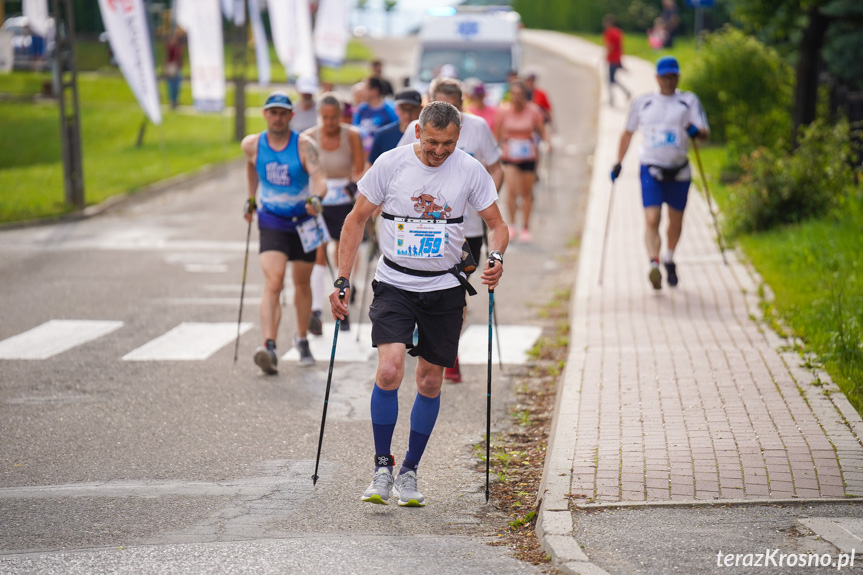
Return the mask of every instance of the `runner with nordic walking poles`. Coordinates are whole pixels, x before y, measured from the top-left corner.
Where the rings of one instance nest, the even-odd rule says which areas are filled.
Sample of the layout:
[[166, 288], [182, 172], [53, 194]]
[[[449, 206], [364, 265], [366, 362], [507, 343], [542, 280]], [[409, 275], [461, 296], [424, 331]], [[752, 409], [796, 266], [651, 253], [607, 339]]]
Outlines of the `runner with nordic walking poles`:
[[[434, 101], [424, 108], [416, 128], [419, 143], [398, 147], [381, 155], [359, 182], [357, 200], [343, 227], [339, 269], [340, 278], [348, 282], [367, 220], [378, 210], [382, 209], [379, 246], [382, 252], [372, 284], [374, 297], [370, 307], [372, 345], [378, 349], [377, 373], [370, 400], [372, 435], [369, 450], [373, 455], [373, 478], [360, 500], [387, 505], [392, 494], [397, 494], [399, 506], [422, 507], [427, 503], [418, 486], [417, 469], [438, 417], [444, 368], [455, 364], [463, 320], [464, 292], [477, 293], [463, 274], [463, 215], [469, 203], [489, 227], [490, 256], [495, 265], [486, 260], [480, 281], [490, 289], [496, 289], [503, 273], [503, 254], [508, 242], [508, 229], [496, 203], [498, 197], [493, 180], [481, 163], [457, 148], [462, 116], [452, 104]], [[406, 454], [397, 473], [391, 444], [398, 416], [398, 393], [404, 374], [406, 352], [416, 357], [416, 394], [410, 416], [410, 431]], [[337, 289], [329, 295], [334, 320], [344, 318], [348, 308]], [[419, 334], [416, 346], [412, 341], [415, 324]]]
[[617, 162], [612, 168], [611, 179], [613, 184], [620, 175], [624, 158], [636, 129], [641, 129], [643, 134], [639, 156], [641, 185], [646, 227], [645, 240], [650, 266], [648, 279], [655, 290], [662, 288], [662, 273], [660, 269], [660, 256], [661, 240], [659, 228], [663, 203], [668, 205], [668, 222], [665, 251], [662, 263], [665, 267], [667, 284], [671, 287], [678, 286], [678, 275], [673, 255], [681, 235], [683, 218], [691, 182], [691, 170], [687, 157], [689, 140], [704, 139], [710, 135], [706, 116], [699, 100], [695, 93], [677, 90], [680, 74], [679, 64], [675, 58], [667, 56], [657, 60], [656, 75], [659, 91], [637, 97], [631, 105], [625, 127], [620, 139]]
[[257, 212], [247, 209], [243, 216], [249, 224], [257, 213], [260, 236], [260, 262], [264, 277], [264, 286], [260, 306], [260, 315], [263, 344], [255, 350], [254, 361], [266, 375], [278, 374], [276, 342], [281, 315], [280, 298], [289, 261], [294, 289], [294, 305], [297, 322], [297, 333], [293, 341], [300, 354], [299, 366], [310, 366], [315, 364], [306, 336], [311, 312], [311, 291], [310, 280], [315, 258], [315, 250], [306, 253], [300, 233], [316, 234], [313, 217], [321, 211], [321, 198], [326, 192], [326, 180], [318, 158], [318, 152], [315, 141], [290, 129], [293, 105], [287, 94], [277, 91], [269, 95], [263, 108], [267, 131], [244, 137], [241, 147], [246, 159], [248, 190], [247, 201], [252, 203], [258, 193]]

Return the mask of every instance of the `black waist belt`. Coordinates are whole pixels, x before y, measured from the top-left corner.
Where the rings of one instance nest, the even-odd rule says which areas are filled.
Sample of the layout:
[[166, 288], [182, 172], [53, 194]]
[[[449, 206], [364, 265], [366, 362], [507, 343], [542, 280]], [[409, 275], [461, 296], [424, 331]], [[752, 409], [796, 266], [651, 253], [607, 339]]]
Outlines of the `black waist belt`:
[[457, 265], [445, 270], [417, 270], [405, 267], [395, 263], [384, 255], [383, 260], [386, 265], [404, 274], [420, 277], [437, 277], [447, 274], [451, 274], [455, 276], [463, 288], [467, 291], [470, 296], [477, 295], [476, 291], [467, 280], [460, 272], [462, 271], [461, 266]]
[[673, 181], [677, 177], [678, 173], [689, 165], [688, 159], [682, 165], [675, 167], [671, 167], [671, 168], [653, 165], [646, 165], [650, 174], [658, 181]]
[[416, 217], [394, 216], [394, 215], [382, 212], [381, 217], [388, 220], [418, 221], [418, 222], [431, 220], [437, 222], [443, 222], [446, 224], [455, 224], [463, 222], [463, 215], [455, 218], [428, 218]]

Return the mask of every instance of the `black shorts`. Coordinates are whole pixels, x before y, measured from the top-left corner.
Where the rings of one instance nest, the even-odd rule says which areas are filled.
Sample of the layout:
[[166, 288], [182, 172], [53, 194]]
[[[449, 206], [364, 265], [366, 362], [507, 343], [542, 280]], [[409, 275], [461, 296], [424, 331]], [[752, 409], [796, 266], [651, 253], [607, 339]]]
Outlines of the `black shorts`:
[[304, 252], [302, 243], [297, 232], [290, 232], [268, 228], [259, 228], [260, 244], [259, 253], [270, 251], [278, 251], [286, 254], [289, 261], [300, 261], [313, 263], [316, 258], [316, 250], [306, 253]]
[[334, 240], [340, 240], [341, 232], [345, 219], [353, 207], [353, 203], [340, 205], [325, 206], [322, 213], [325, 222], [330, 236]]
[[502, 159], [501, 163], [505, 165], [511, 165], [515, 167], [521, 171], [528, 172], [536, 172], [536, 160], [514, 161], [503, 161]]
[[[404, 343], [412, 356], [419, 356], [434, 365], [451, 367], [455, 365], [463, 320], [463, 309], [465, 305], [465, 290], [462, 286], [427, 292], [415, 292], [403, 290], [376, 280], [371, 283], [374, 296], [369, 312], [372, 325], [372, 346], [389, 343]], [[414, 348], [412, 340], [414, 325], [418, 327], [418, 344]]]

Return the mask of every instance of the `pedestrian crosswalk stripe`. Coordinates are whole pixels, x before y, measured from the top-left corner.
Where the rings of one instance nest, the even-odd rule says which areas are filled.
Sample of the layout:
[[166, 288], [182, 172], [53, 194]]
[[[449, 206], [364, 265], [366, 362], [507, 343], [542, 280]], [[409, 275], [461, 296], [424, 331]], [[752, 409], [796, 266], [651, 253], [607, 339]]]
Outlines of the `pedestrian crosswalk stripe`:
[[[234, 341], [237, 336], [237, 323], [231, 322], [205, 323], [184, 322], [166, 333], [125, 355], [122, 359], [128, 361], [183, 360], [204, 360], [229, 343]], [[240, 332], [244, 333], [252, 328], [253, 323], [241, 323]]]
[[[371, 344], [371, 325], [367, 322], [358, 326], [352, 325], [350, 331], [340, 331], [336, 347], [336, 361], [343, 362], [364, 362], [376, 358], [376, 351]], [[331, 357], [335, 323], [324, 322], [321, 336], [308, 336], [310, 351], [318, 363], [324, 362], [328, 363]], [[295, 362], [299, 360], [299, 354], [297, 348], [293, 347], [285, 353], [281, 359], [286, 362]], [[356, 339], [359, 332], [359, 341]]]
[[[528, 360], [527, 354], [542, 333], [542, 328], [538, 326], [520, 325], [499, 325], [493, 336], [492, 354], [493, 364], [498, 365], [498, 334], [504, 364], [525, 364]], [[459, 360], [461, 364], [486, 364], [488, 360], [488, 324], [484, 325], [472, 325], [461, 335], [459, 350]]]
[[30, 330], [4, 340], [0, 342], [0, 359], [23, 359], [30, 360], [47, 359], [77, 346], [99, 338], [123, 326], [123, 321], [77, 320], [51, 320]]
[[[495, 334], [495, 338], [500, 335], [500, 345], [505, 364], [525, 364], [528, 359], [527, 353], [533, 346], [543, 331], [540, 326], [510, 325], [500, 325]], [[357, 326], [352, 324], [350, 332], [340, 332], [336, 348], [336, 362], [364, 362], [376, 359], [376, 351], [371, 345], [371, 327], [368, 322]], [[472, 325], [461, 336], [459, 350], [459, 360], [461, 364], [470, 365], [486, 364], [488, 360], [488, 325]], [[310, 351], [318, 363], [328, 363], [332, 353], [334, 323], [324, 323], [322, 336], [309, 336]], [[299, 352], [293, 347], [280, 358], [284, 362], [295, 362], [299, 360]], [[497, 340], [493, 341], [493, 361], [497, 366], [498, 360]], [[359, 328], [359, 337], [357, 342], [357, 332]]]

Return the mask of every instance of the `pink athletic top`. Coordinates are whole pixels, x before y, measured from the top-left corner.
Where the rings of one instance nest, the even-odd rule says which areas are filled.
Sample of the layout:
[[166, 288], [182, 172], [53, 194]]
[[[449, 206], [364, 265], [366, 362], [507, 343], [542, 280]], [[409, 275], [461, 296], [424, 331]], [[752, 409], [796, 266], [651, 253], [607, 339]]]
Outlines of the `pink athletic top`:
[[499, 109], [497, 123], [500, 128], [501, 140], [501, 145], [504, 161], [515, 162], [535, 160], [537, 155], [534, 134], [543, 124], [544, 120], [538, 106], [529, 102], [521, 112], [517, 112], [512, 105], [504, 106]]

